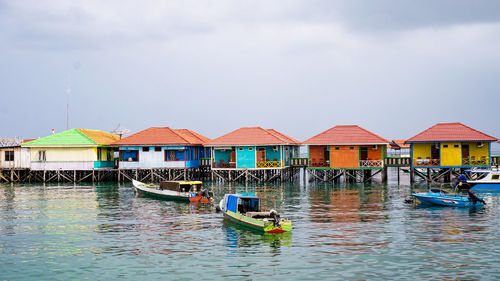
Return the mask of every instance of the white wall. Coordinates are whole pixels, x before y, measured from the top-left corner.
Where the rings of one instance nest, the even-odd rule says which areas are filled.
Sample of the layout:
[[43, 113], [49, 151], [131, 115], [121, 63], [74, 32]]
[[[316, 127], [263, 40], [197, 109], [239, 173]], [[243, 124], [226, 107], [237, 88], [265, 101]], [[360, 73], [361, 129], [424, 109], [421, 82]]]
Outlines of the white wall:
[[31, 169], [34, 170], [92, 170], [94, 167], [94, 161], [82, 161], [68, 162], [64, 162], [60, 161], [62, 162], [32, 162], [31, 165]]
[[[0, 168], [15, 168], [26, 169], [30, 168], [30, 155], [29, 148], [20, 147], [17, 147], [13, 148], [4, 148], [0, 149]], [[14, 151], [14, 161], [5, 161], [5, 151]]]

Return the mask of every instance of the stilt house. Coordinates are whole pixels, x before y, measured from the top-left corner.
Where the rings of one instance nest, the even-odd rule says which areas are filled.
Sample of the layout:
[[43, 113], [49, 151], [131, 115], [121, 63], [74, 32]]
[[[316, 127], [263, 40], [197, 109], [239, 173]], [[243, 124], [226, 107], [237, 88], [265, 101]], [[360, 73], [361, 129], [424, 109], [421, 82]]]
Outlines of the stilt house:
[[386, 151], [386, 147], [390, 141], [356, 125], [340, 125], [331, 128], [303, 142], [303, 144], [308, 145], [309, 163], [309, 168], [320, 169], [380, 169], [384, 167], [384, 160]]
[[212, 169], [243, 169], [282, 168], [290, 166], [291, 158], [298, 156], [298, 151], [300, 142], [292, 138], [273, 129], [264, 129], [260, 127], [243, 127], [215, 139], [205, 144], [206, 146], [211, 148], [212, 152]]
[[460, 123], [439, 123], [412, 137], [405, 142], [411, 144], [411, 151], [412, 167], [419, 168], [419, 167], [428, 168], [456, 168], [479, 167], [486, 167], [491, 165], [491, 143], [497, 141], [497, 138], [491, 136], [476, 130]]
[[119, 137], [99, 130], [79, 129], [71, 129], [62, 132], [21, 144], [21, 147], [30, 149], [30, 168], [33, 170], [90, 170], [96, 168], [112, 168], [114, 164], [113, 152], [117, 149], [109, 145], [119, 139]]
[[0, 169], [30, 169], [30, 159], [29, 148], [21, 147], [21, 140], [13, 138], [14, 139], [0, 138]]
[[113, 143], [114, 146], [118, 146], [120, 154], [119, 167], [122, 168], [196, 168], [200, 166], [200, 159], [208, 156], [203, 144], [211, 140], [206, 137], [187, 129], [174, 129], [167, 127], [151, 127]]

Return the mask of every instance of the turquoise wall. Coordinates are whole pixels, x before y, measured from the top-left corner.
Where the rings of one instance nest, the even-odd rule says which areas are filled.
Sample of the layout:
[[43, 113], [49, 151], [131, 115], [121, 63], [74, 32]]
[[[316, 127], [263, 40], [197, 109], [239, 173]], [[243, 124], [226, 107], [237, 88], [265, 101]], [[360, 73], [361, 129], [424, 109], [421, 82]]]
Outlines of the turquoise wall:
[[214, 158], [215, 162], [220, 162], [218, 161], [223, 160], [225, 162], [229, 162], [230, 160], [230, 156], [231, 150], [227, 150], [223, 151], [219, 150], [216, 149], [214, 154]]
[[252, 147], [245, 146], [241, 146], [243, 147], [237, 147], [236, 150], [236, 154], [237, 168], [254, 168], [256, 167], [255, 148], [256, 147], [250, 146]]
[[113, 168], [114, 166], [114, 161], [94, 161], [94, 168]]
[[277, 161], [280, 161], [280, 151], [278, 146], [278, 151], [273, 151], [273, 146], [259, 146], [258, 149], [264, 147], [266, 150], [266, 159], [269, 159], [269, 161], [274, 161], [274, 159], [277, 159]]

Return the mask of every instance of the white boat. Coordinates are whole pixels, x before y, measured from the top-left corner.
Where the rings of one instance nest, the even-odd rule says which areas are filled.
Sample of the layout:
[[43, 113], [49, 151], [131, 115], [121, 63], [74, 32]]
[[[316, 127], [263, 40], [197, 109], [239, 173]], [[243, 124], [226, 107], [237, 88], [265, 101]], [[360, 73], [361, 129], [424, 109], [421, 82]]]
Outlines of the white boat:
[[492, 167], [492, 170], [473, 170], [469, 172], [476, 173], [481, 173], [485, 175], [479, 177], [479, 179], [473, 180], [467, 180], [467, 184], [469, 185], [471, 189], [475, 191], [486, 192], [500, 192], [500, 169], [497, 167]]
[[203, 189], [203, 183], [200, 181], [169, 181], [160, 183], [160, 185], [147, 184], [134, 180], [133, 179], [133, 184], [137, 193], [146, 196], [161, 199], [183, 201], [195, 203], [211, 203], [213, 200], [213, 194]]

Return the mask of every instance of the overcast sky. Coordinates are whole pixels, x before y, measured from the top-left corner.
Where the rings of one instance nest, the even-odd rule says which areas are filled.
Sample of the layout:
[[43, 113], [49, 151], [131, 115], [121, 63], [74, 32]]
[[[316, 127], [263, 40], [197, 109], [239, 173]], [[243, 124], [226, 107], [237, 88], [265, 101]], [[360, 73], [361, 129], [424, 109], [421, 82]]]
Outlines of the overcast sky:
[[104, 1], [100, 0], [70, 1], [6, 1], [0, 0], [0, 137], [36, 138], [48, 135], [53, 127], [58, 132], [66, 129], [66, 88], [70, 79], [70, 127], [111, 131], [119, 124], [136, 132], [152, 126], [187, 128], [213, 138], [243, 126], [259, 126], [276, 129], [302, 141], [338, 124], [358, 124], [388, 139], [406, 139], [439, 122], [460, 122], [500, 138], [500, 1], [402, 1], [313, 1], [222, 1]]

